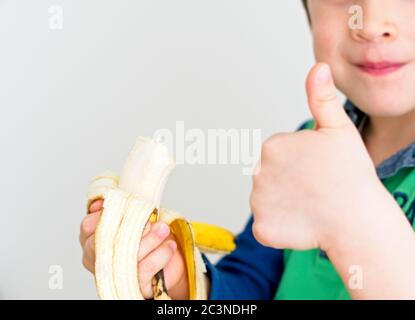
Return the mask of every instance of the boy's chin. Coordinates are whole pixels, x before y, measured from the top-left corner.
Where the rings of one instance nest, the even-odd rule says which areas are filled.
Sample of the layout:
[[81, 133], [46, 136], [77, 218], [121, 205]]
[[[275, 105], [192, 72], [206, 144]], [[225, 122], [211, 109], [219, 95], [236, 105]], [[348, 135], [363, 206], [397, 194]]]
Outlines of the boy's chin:
[[403, 116], [408, 113], [415, 110], [415, 100], [411, 103], [408, 101], [403, 101], [399, 99], [399, 97], [390, 98], [382, 96], [378, 96], [371, 99], [367, 98], [355, 103], [357, 107], [369, 116], [374, 117], [390, 118]]

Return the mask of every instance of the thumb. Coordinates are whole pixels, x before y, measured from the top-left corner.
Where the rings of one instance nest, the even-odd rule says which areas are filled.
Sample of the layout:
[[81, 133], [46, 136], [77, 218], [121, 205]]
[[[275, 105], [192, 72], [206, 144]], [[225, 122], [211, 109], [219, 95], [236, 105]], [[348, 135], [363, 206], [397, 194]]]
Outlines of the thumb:
[[351, 122], [339, 100], [337, 97], [336, 90], [329, 65], [324, 63], [318, 63], [311, 70], [307, 78], [306, 85], [309, 107], [318, 128], [337, 128], [351, 124]]

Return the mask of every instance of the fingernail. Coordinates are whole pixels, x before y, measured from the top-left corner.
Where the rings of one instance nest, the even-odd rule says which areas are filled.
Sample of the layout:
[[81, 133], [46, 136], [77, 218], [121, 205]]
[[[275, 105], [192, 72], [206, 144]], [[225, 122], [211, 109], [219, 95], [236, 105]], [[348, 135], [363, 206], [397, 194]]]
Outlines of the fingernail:
[[164, 223], [160, 223], [162, 224], [158, 224], [155, 230], [156, 234], [161, 237], [164, 237], [168, 235], [170, 230], [169, 231], [169, 227]]
[[331, 77], [331, 72], [329, 66], [326, 64], [322, 64], [317, 71], [316, 78], [316, 83], [320, 85], [325, 84], [330, 81]]
[[169, 248], [173, 251], [176, 250], [177, 246], [176, 242], [174, 241], [170, 241], [168, 244]]

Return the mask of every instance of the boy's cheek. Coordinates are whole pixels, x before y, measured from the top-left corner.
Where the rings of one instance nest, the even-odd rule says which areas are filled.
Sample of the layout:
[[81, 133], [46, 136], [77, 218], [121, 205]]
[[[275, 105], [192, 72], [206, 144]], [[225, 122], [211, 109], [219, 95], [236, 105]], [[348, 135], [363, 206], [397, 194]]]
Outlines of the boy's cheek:
[[346, 23], [342, 23], [348, 19], [339, 18], [335, 20], [325, 18], [315, 22], [313, 26], [312, 33], [314, 54], [317, 61], [322, 62], [329, 63], [332, 69], [339, 65], [345, 64], [345, 53], [349, 54], [350, 46], [350, 31]]
[[336, 62], [340, 60], [342, 56], [341, 49], [341, 44], [339, 41], [339, 37], [334, 37], [335, 33], [329, 34], [325, 32], [323, 33], [317, 33], [313, 35], [313, 44], [315, 57], [317, 61], [321, 62], [325, 62], [330, 64], [332, 68], [334, 67]]

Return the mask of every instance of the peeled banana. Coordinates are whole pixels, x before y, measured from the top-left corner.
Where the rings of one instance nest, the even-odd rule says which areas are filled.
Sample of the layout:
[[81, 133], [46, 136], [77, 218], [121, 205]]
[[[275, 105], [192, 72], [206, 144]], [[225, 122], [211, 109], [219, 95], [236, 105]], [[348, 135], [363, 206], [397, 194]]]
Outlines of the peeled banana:
[[[226, 253], [231, 251], [235, 248], [234, 237], [229, 231], [216, 226], [200, 223], [191, 223], [175, 211], [160, 206], [160, 202], [166, 182], [175, 165], [174, 159], [170, 155], [166, 146], [159, 142], [149, 138], [139, 137], [129, 155], [120, 176], [108, 172], [96, 177], [91, 181], [87, 196], [87, 209], [96, 199], [104, 199], [103, 211], [95, 233], [95, 249], [96, 253], [95, 268], [95, 279], [98, 296], [102, 299], [144, 299], [139, 286], [137, 261], [142, 235], [147, 222], [159, 220], [168, 224], [178, 244], [178, 248], [183, 256], [185, 262], [189, 289], [189, 300], [203, 300], [207, 298], [204, 273], [206, 272], [201, 256], [201, 252], [217, 252]], [[154, 294], [154, 299], [169, 299], [164, 283], [163, 274], [159, 273], [153, 282]]]

